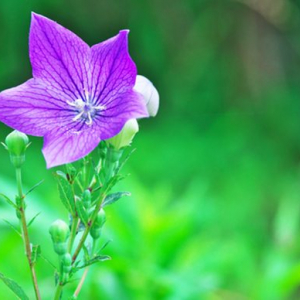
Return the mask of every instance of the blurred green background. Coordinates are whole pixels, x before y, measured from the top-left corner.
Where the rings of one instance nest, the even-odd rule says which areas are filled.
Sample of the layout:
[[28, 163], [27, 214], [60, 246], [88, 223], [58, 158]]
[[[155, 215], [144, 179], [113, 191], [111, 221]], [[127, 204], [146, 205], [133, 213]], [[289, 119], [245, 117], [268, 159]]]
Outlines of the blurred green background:
[[[133, 144], [137, 149], [124, 170], [132, 174], [119, 187], [132, 192], [132, 197], [121, 201], [107, 209], [108, 221], [105, 228], [105, 238], [114, 240], [105, 250], [114, 259], [92, 267], [80, 299], [124, 300], [139, 299], [193, 300], [300, 299], [300, 2], [288, 0], [142, 0], [0, 0], [0, 91], [17, 85], [32, 77], [28, 53], [28, 36], [31, 11], [45, 15], [73, 31], [91, 45], [113, 36], [121, 29], [130, 28], [130, 52], [138, 67], [139, 73], [151, 79], [159, 91], [161, 99], [160, 112], [155, 119], [140, 120], [140, 131]], [[41, 244], [44, 256], [56, 262], [47, 228], [56, 218], [68, 218], [61, 204], [51, 170], [47, 170], [41, 153], [42, 139], [31, 137], [32, 145], [28, 151], [23, 173], [26, 190], [43, 178], [45, 182], [28, 199], [28, 214], [43, 211], [30, 230], [33, 242]], [[19, 282], [28, 293], [32, 293], [27, 265], [20, 239], [4, 222], [0, 222], [0, 271]], [[0, 149], [0, 191], [13, 197], [15, 193], [14, 175], [6, 150]], [[53, 288], [53, 270], [41, 259], [37, 271], [44, 299], [51, 299]], [[15, 214], [5, 203], [0, 203], [0, 217], [15, 223]], [[0, 294], [3, 299], [14, 299], [13, 294], [0, 282]], [[4, 140], [10, 129], [0, 124], [0, 141]], [[66, 296], [70, 295], [77, 284], [72, 283], [67, 290]]]

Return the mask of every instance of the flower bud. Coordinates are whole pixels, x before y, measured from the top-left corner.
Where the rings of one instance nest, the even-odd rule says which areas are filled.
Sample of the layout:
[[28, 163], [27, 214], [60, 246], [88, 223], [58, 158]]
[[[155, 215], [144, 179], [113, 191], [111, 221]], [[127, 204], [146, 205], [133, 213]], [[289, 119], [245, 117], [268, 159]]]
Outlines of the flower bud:
[[72, 258], [70, 254], [68, 253], [67, 253], [63, 255], [61, 261], [63, 273], [69, 273], [71, 269], [72, 262]]
[[29, 144], [29, 140], [26, 134], [23, 133], [16, 130], [15, 130], [9, 134], [6, 138], [5, 141], [5, 145], [10, 154], [10, 158], [12, 163], [16, 168], [20, 168], [24, 162], [25, 160], [25, 151]]
[[135, 119], [131, 119], [127, 121], [122, 129], [117, 135], [112, 138], [107, 140], [116, 150], [118, 150], [123, 147], [128, 146], [130, 145], [135, 135], [139, 130], [139, 127], [137, 122]]
[[51, 236], [52, 239], [55, 252], [59, 255], [64, 255], [67, 251], [67, 240], [69, 236], [70, 232], [69, 227], [64, 221], [60, 220], [55, 220], [50, 227], [49, 232]]
[[98, 227], [102, 227], [106, 221], [106, 218], [105, 211], [101, 208], [97, 215], [97, 216], [94, 222], [94, 226]]
[[149, 81], [146, 77], [139, 75], [137, 75], [136, 80], [135, 87], [134, 85], [134, 90], [143, 95], [144, 103], [146, 104], [149, 115], [153, 117], [157, 114], [159, 106], [159, 96], [158, 92], [150, 80]]
[[101, 210], [99, 211], [95, 220], [90, 231], [90, 235], [91, 235], [93, 239], [97, 239], [99, 238], [101, 234], [101, 230], [103, 226], [106, 221], [106, 216], [104, 211], [101, 207]]
[[65, 253], [61, 258], [61, 269], [62, 275], [61, 273], [62, 282], [65, 283], [69, 280], [69, 274], [72, 268], [72, 258], [70, 254], [69, 253]]

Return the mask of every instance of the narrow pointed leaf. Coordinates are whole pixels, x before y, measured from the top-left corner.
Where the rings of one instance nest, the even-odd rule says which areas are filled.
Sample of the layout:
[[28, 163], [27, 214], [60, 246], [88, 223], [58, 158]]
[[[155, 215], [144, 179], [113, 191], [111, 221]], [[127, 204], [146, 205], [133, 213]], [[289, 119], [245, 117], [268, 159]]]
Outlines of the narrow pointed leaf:
[[5, 195], [4, 194], [0, 194], [0, 198], [4, 199], [7, 203], [16, 209], [17, 209], [17, 205], [9, 198]]
[[102, 207], [104, 207], [108, 205], [110, 205], [114, 203], [120, 199], [120, 198], [124, 196], [128, 196], [132, 195], [128, 192], [119, 192], [115, 193], [108, 195], [105, 199], [102, 204]]
[[29, 222], [27, 226], [28, 228], [31, 224], [32, 226], [32, 224], [35, 220], [41, 213], [42, 212], [40, 212], [36, 214]]
[[34, 190], [40, 185], [44, 182], [44, 179], [43, 179], [36, 184], [28, 191], [27, 192], [25, 195], [27, 196], [29, 194]]
[[1, 273], [0, 274], [0, 278], [12, 292], [16, 295], [18, 299], [25, 300], [29, 300], [28, 296], [27, 296], [23, 290], [19, 285], [19, 284], [12, 280], [13, 279], [8, 278]]
[[136, 148], [133, 148], [126, 156], [121, 163], [120, 163], [115, 172], [116, 172], [117, 175], [119, 172], [123, 167], [128, 160], [134, 152], [135, 152]]
[[84, 265], [77, 267], [77, 269], [81, 269], [91, 265], [102, 261], [111, 260], [111, 257], [106, 255], [99, 255], [87, 261], [86, 262]]
[[13, 230], [21, 237], [22, 237], [22, 235], [20, 231], [13, 225], [8, 221], [4, 219], [2, 220]]
[[107, 247], [110, 242], [112, 242], [112, 240], [108, 240], [104, 243], [103, 247], [102, 245], [101, 248], [96, 252], [99, 253], [100, 256], [100, 252]]
[[56, 266], [44, 256], [40, 253], [40, 255], [41, 259], [42, 259], [46, 262], [55, 270], [56, 270]]

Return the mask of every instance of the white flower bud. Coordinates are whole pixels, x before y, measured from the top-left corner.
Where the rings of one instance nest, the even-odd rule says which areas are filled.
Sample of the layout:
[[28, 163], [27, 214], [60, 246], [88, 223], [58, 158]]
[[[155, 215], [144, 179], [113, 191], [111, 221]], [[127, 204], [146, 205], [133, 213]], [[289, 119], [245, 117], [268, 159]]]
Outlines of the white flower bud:
[[136, 80], [135, 87], [134, 85], [134, 90], [143, 95], [143, 97], [145, 104], [146, 104], [149, 115], [153, 117], [157, 114], [159, 106], [159, 96], [158, 92], [150, 80], [149, 81], [146, 77], [139, 75], [137, 75]]
[[138, 123], [137, 123], [136, 119], [132, 119], [128, 121], [127, 121], [124, 126], [122, 130], [117, 135], [112, 138], [107, 140], [110, 144], [114, 146], [114, 148], [118, 150], [123, 147], [128, 146], [131, 144], [132, 140], [139, 129]]

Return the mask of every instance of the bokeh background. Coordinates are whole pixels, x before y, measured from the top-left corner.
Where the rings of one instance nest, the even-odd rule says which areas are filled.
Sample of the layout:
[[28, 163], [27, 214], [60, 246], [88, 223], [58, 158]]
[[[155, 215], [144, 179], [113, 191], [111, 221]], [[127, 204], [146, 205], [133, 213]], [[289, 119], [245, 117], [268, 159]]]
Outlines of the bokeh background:
[[[28, 53], [28, 36], [31, 11], [45, 15], [73, 31], [91, 45], [113, 36], [121, 29], [130, 28], [130, 52], [138, 67], [139, 73], [151, 79], [159, 91], [161, 99], [160, 112], [155, 119], [140, 120], [140, 131], [133, 144], [137, 149], [124, 170], [131, 174], [119, 188], [132, 191], [132, 197], [121, 201], [107, 209], [108, 219], [103, 240], [113, 240], [104, 251], [114, 259], [91, 268], [87, 283], [82, 290], [81, 299], [123, 300], [140, 299], [193, 300], [300, 299], [300, 42], [300, 2], [295, 0], [70, 0], [0, 0], [0, 91], [17, 85], [32, 77]], [[57, 218], [68, 218], [59, 200], [52, 170], [47, 170], [41, 153], [42, 139], [32, 137], [23, 171], [26, 190], [43, 178], [45, 182], [28, 199], [28, 213], [42, 212], [30, 230], [33, 242], [41, 244], [43, 255], [56, 263], [48, 231], [49, 224]], [[0, 271], [19, 282], [33, 299], [28, 270], [20, 238], [4, 222], [0, 222]], [[14, 173], [5, 150], [0, 148], [0, 191], [13, 197], [15, 193]], [[40, 285], [45, 299], [51, 299], [53, 287], [53, 269], [42, 259], [37, 266]], [[15, 222], [14, 212], [4, 203], [0, 203], [0, 218]], [[4, 284], [0, 282], [0, 294], [3, 299], [16, 299]], [[11, 129], [0, 124], [0, 139], [2, 142]], [[65, 297], [69, 296], [76, 286], [75, 282], [70, 284]]]

